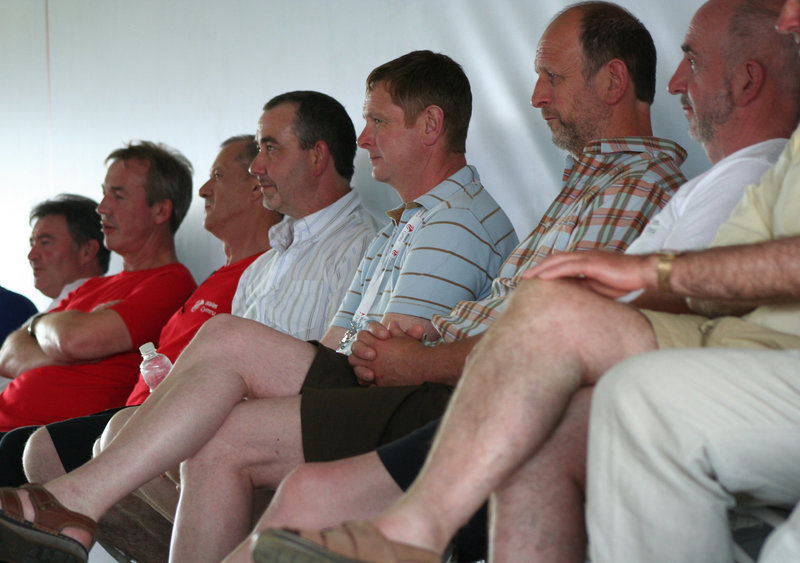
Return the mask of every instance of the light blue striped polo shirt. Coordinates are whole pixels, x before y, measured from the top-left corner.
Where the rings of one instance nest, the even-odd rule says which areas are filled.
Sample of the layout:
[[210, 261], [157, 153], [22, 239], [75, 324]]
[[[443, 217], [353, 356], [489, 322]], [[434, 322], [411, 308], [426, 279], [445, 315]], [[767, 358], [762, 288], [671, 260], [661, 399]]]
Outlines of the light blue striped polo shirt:
[[397, 313], [429, 319], [434, 314], [446, 314], [459, 300], [479, 300], [490, 293], [492, 281], [501, 265], [518, 242], [513, 226], [503, 211], [483, 186], [474, 167], [465, 166], [421, 197], [387, 213], [392, 220], [382, 231], [367, 251], [333, 321], [334, 326], [350, 328], [351, 321], [372, 278], [379, 275], [377, 270], [385, 253], [389, 253], [406, 225], [416, 214], [421, 213], [422, 223], [404, 243], [396, 256], [387, 263], [377, 296], [368, 314], [369, 321], [380, 321], [384, 314]]

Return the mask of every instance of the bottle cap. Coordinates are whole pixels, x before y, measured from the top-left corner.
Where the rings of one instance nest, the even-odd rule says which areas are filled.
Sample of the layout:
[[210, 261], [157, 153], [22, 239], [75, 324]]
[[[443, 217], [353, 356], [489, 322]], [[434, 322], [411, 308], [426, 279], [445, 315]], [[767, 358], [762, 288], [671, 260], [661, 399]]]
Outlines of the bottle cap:
[[139, 347], [140, 353], [144, 356], [150, 355], [154, 354], [156, 350], [154, 344], [151, 342], [147, 342]]

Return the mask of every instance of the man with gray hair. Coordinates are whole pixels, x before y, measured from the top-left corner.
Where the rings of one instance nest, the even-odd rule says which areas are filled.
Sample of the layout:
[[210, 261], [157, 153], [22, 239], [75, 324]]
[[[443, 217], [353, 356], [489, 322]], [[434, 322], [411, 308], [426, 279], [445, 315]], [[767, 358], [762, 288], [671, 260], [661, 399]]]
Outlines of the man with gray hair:
[[106, 160], [109, 165], [103, 187], [103, 198], [98, 207], [106, 247], [122, 256], [123, 271], [113, 276], [91, 278], [51, 311], [34, 316], [26, 325], [9, 335], [0, 350], [0, 376], [13, 380], [0, 395], [0, 432], [21, 426], [47, 423], [123, 405], [136, 380], [140, 358], [137, 347], [149, 341], [155, 342], [164, 323], [196, 287], [189, 271], [177, 261], [173, 236], [184, 217], [191, 201], [192, 171], [189, 161], [178, 152], [161, 145], [145, 141], [127, 145], [112, 152]]

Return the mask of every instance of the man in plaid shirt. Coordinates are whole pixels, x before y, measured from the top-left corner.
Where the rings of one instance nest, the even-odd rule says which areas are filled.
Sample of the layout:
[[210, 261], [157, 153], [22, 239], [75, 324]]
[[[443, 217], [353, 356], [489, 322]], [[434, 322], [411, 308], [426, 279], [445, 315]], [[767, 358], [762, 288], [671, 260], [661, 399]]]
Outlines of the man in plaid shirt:
[[[415, 384], [430, 382], [456, 384], [468, 354], [484, 332], [506, 308], [508, 298], [525, 271], [554, 253], [602, 249], [622, 253], [646, 225], [650, 217], [665, 205], [673, 193], [685, 180], [679, 167], [687, 153], [672, 141], [653, 137], [649, 115], [655, 87], [655, 50], [648, 31], [630, 13], [612, 4], [597, 2], [568, 9], [555, 19], [540, 41], [536, 62], [538, 78], [531, 100], [551, 129], [555, 145], [568, 151], [562, 190], [531, 234], [512, 252], [495, 279], [491, 296], [481, 301], [462, 301], [446, 316], [434, 316], [433, 322], [442, 337], [431, 345], [419, 341], [417, 334], [375, 323], [354, 342], [350, 361], [361, 379], [382, 386], [388, 381]], [[371, 488], [371, 484], [386, 483], [397, 490], [386, 469], [399, 484], [412, 469], [388, 467], [379, 450], [327, 466], [317, 465], [301, 469], [309, 479], [328, 482], [335, 474], [341, 486], [322, 502], [316, 502], [313, 516], [316, 524], [328, 517], [331, 524], [362, 514], [363, 506], [380, 500], [380, 488]], [[281, 501], [270, 508], [262, 525], [308, 526], [307, 514], [291, 513], [300, 496], [290, 489], [281, 492]], [[359, 491], [370, 489], [368, 499], [354, 494], [357, 485]], [[422, 449], [427, 447], [428, 435], [421, 435], [419, 442]]]
[[[799, 348], [797, 316], [790, 317], [785, 305], [758, 308], [750, 317], [723, 317], [751, 310], [756, 297], [787, 298], [797, 276], [786, 272], [798, 245], [797, 236], [769, 243], [708, 252], [625, 257], [603, 252], [565, 254], [551, 258], [524, 275], [520, 286], [501, 321], [494, 325], [471, 356], [422, 473], [407, 495], [371, 523], [355, 522], [319, 532], [267, 531], [254, 547], [256, 562], [304, 550], [304, 561], [386, 560], [389, 552], [398, 560], [437, 561], [450, 536], [484, 498], [493, 493], [493, 560], [584, 560], [582, 475], [585, 467], [587, 413], [591, 387], [604, 371], [622, 358], [654, 347], [717, 346]], [[682, 498], [664, 498], [663, 489], [675, 492], [680, 478], [712, 493], [717, 490], [694, 476], [736, 456], [710, 456], [708, 448], [694, 448], [690, 466], [667, 463], [680, 458], [672, 449], [679, 415], [690, 412], [678, 389], [672, 394], [675, 418], [664, 423], [663, 387], [643, 363], [628, 364], [627, 389], [605, 383], [604, 426], [597, 430], [593, 407], [592, 446], [609, 436], [632, 447], [625, 459], [614, 458], [607, 442], [591, 453], [616, 480], [611, 494], [605, 481], [588, 495], [607, 502], [593, 513], [595, 530], [605, 525], [605, 543], [592, 536], [593, 561], [598, 544], [648, 546], [653, 522], [665, 520], [664, 530], [685, 532], [662, 537], [680, 541], [688, 537], [685, 520], [664, 518], [663, 504], [680, 504]], [[746, 97], [752, 105], [737, 102], [753, 91], [753, 82], [730, 83], [742, 69], [769, 68], [777, 58], [794, 59], [795, 47], [788, 40], [779, 45], [772, 27], [781, 1], [767, 0], [757, 6], [738, 0], [711, 0], [699, 10], [687, 35], [684, 66], [691, 66], [693, 102], [682, 100], [692, 127], [712, 113], [709, 137], [700, 139], [712, 160], [726, 155], [711, 153], [757, 135], [783, 137], [797, 120], [797, 90], [790, 80], [773, 92], [757, 79], [760, 95]], [[285, 480], [275, 503], [262, 522], [262, 526], [320, 527], [338, 520], [358, 519], [396, 499], [380, 461], [390, 470], [424, 454], [433, 433], [426, 427], [403, 439], [406, 449], [382, 447], [377, 461], [373, 453], [333, 464], [306, 466]], [[797, 234], [791, 189], [796, 186], [797, 131], [778, 164], [745, 197], [717, 235], [714, 246], [750, 243]], [[318, 515], [298, 514], [304, 500], [321, 491], [314, 481], [328, 481], [336, 475], [341, 494], [333, 492], [331, 522], [309, 525]], [[642, 286], [650, 304], [687, 307], [683, 297], [691, 296], [693, 316], [639, 310], [608, 300]], [[687, 550], [687, 542], [673, 548], [667, 540], [645, 555], [598, 557], [602, 561], [685, 560], [674, 553]], [[669, 473], [678, 479], [662, 479], [660, 504], [651, 502], [656, 485], [646, 476]], [[715, 55], [704, 40], [720, 48], [726, 66], [709, 67]], [[663, 442], [641, 439], [645, 428], [661, 428]], [[668, 367], [658, 375], [690, 381], [691, 374], [669, 373]], [[370, 489], [372, 505], [366, 503], [359, 479]], [[696, 536], [709, 536], [708, 526], [695, 527]], [[697, 416], [720, 419], [717, 408]], [[729, 42], [740, 43], [743, 32], [751, 40], [731, 49]], [[704, 82], [711, 71], [727, 78]], [[639, 467], [639, 481], [631, 482], [632, 466]], [[489, 317], [475, 307], [474, 322]], [[651, 387], [631, 385], [645, 376]], [[360, 499], [360, 515], [347, 497]], [[783, 124], [768, 123], [773, 116], [783, 116]], [[733, 24], [736, 17], [748, 20], [745, 26]], [[769, 73], [776, 86], [781, 73]], [[728, 476], [742, 477], [728, 465]], [[647, 533], [626, 533], [637, 526]], [[561, 531], [570, 527], [577, 533], [571, 536]], [[726, 522], [723, 506], [719, 520]]]

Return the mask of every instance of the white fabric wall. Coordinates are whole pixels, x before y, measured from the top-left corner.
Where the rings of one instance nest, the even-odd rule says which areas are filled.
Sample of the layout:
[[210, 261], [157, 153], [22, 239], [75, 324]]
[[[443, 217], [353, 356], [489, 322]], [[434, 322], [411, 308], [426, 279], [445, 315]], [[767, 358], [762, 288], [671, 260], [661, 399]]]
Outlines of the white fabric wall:
[[[411, 50], [425, 48], [446, 53], [462, 64], [472, 83], [474, 104], [467, 156], [478, 167], [485, 184], [505, 208], [521, 237], [532, 229], [559, 188], [564, 154], [551, 146], [549, 131], [537, 111], [529, 106], [534, 79], [533, 60], [537, 39], [552, 16], [570, 2], [555, 0], [232, 0], [225, 2], [207, 0], [0, 0], [0, 239], [0, 284], [30, 296], [40, 307], [48, 301], [33, 288], [27, 259], [28, 211], [37, 202], [66, 190], [98, 198], [105, 171], [103, 160], [111, 150], [134, 138], [164, 142], [183, 151], [195, 165], [195, 189], [204, 182], [220, 141], [233, 134], [253, 132], [262, 105], [275, 94], [294, 89], [316, 89], [333, 95], [345, 105], [359, 131], [363, 124], [361, 116], [365, 77], [373, 67]], [[666, 84], [681, 55], [679, 47], [689, 20], [700, 1], [621, 0], [651, 29], [659, 54], [658, 95], [652, 111], [655, 133], [678, 141], [691, 153], [683, 171], [691, 177], [710, 165], [700, 147], [688, 139], [678, 100], [666, 94]], [[178, 235], [178, 253], [199, 282], [223, 261], [220, 246], [202, 228], [202, 201], [197, 197]], [[394, 202], [390, 188], [372, 181], [366, 156], [359, 150], [354, 185], [365, 195], [371, 210], [377, 214]], [[119, 270], [119, 258], [114, 259], [111, 270]]]

